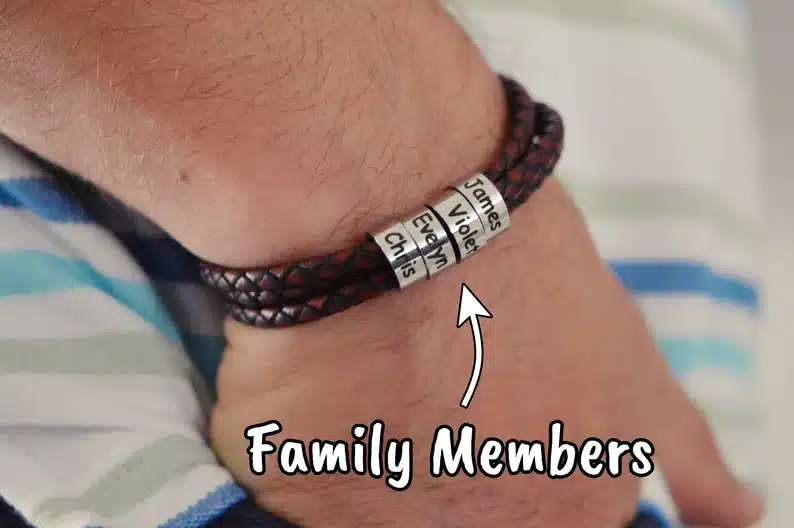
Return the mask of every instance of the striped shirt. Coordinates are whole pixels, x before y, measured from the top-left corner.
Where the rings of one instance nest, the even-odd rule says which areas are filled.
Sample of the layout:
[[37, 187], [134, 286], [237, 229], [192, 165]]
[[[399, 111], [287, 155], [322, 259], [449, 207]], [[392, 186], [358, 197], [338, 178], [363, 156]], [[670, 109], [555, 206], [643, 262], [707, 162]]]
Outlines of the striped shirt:
[[[742, 480], [764, 485], [757, 442], [762, 426], [752, 363], [757, 323], [761, 209], [754, 100], [745, 17], [739, 1], [719, 0], [460, 0], [450, 8], [474, 37], [494, 67], [526, 84], [537, 98], [551, 101], [565, 113], [567, 132], [566, 151], [557, 174], [582, 209], [598, 248], [638, 303], [670, 365], [714, 428], [723, 454]], [[253, 506], [207, 446], [206, 430], [215, 373], [223, 348], [222, 311], [210, 293], [199, 283], [195, 258], [155, 226], [107, 196], [4, 142], [0, 142], [0, 402], [0, 492], [0, 525], [12, 509], [34, 526], [76, 528], [278, 526]], [[645, 496], [671, 517], [675, 514], [660, 478], [646, 480]]]

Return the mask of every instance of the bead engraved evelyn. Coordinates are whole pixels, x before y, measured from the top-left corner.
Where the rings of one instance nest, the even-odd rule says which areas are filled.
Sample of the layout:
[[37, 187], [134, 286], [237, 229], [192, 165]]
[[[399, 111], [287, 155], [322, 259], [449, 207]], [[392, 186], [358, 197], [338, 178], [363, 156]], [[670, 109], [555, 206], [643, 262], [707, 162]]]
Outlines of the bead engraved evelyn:
[[449, 236], [446, 228], [428, 207], [402, 223], [418, 245], [430, 277], [457, 263], [455, 248]]

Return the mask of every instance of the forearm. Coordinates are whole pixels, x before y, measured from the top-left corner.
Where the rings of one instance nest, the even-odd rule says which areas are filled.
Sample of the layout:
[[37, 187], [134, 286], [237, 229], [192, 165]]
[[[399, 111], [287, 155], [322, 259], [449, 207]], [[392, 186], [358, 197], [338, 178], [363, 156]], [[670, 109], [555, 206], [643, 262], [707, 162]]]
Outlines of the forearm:
[[[208, 259], [227, 264], [264, 264], [337, 249], [368, 230], [380, 227], [386, 215], [405, 213], [447, 185], [488, 164], [499, 145], [505, 116], [502, 88], [470, 40], [435, 0], [396, 1], [370, 0], [295, 2], [284, 0], [150, 3], [136, 0], [122, 4], [96, 0], [36, 4], [10, 1], [2, 5], [5, 77], [0, 82], [0, 129], [15, 140], [88, 178], [155, 219], [191, 250]], [[197, 215], [205, 217], [197, 229]]]

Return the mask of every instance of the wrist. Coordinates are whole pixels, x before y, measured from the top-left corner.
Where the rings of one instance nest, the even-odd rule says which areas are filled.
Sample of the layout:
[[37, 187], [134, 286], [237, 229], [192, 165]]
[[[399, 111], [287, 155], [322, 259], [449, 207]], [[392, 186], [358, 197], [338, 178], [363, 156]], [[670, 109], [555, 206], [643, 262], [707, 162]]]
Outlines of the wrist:
[[[218, 264], [239, 267], [282, 263], [325, 254], [360, 243], [366, 234], [380, 230], [392, 221], [438, 198], [447, 187], [459, 183], [490, 165], [501, 146], [506, 113], [503, 91], [495, 74], [483, 67], [473, 84], [480, 84], [463, 97], [452, 99], [438, 110], [450, 116], [442, 121], [430, 113], [394, 112], [398, 120], [390, 122], [383, 115], [394, 111], [375, 101], [355, 117], [356, 122], [346, 129], [344, 125], [329, 131], [330, 138], [291, 140], [286, 138], [278, 153], [267, 161], [259, 173], [243, 170], [233, 176], [220, 158], [216, 170], [227, 172], [228, 177], [219, 179], [233, 182], [218, 189], [217, 184], [197, 187], [193, 203], [212, 201], [213, 214], [224, 219], [203, 232], [191, 249], [207, 260]], [[490, 110], [474, 116], [466, 115], [473, 105]], [[458, 91], [457, 87], [448, 85], [449, 92]], [[427, 107], [422, 101], [416, 100], [418, 107]]]
[[[82, 0], [73, 4], [55, 3], [51, 10], [24, 9], [14, 13], [10, 48], [18, 55], [36, 41], [36, 61], [16, 61], [0, 95], [7, 112], [3, 131], [26, 146], [80, 174], [148, 215], [195, 253], [216, 263], [241, 266], [285, 261], [338, 249], [435, 196], [440, 190], [487, 166], [499, 147], [506, 113], [500, 83], [461, 28], [433, 1], [383, 3], [383, 9], [374, 13], [363, 1], [329, 12], [314, 2], [298, 8], [299, 13], [270, 8], [251, 13], [192, 5], [191, 12], [175, 14], [162, 7], [136, 2], [134, 13], [117, 12], [98, 0]], [[47, 65], [38, 70], [30, 62]]]
[[[245, 140], [252, 148], [239, 147], [231, 159], [226, 148], [211, 148], [192, 153], [185, 173], [192, 175], [192, 193], [182, 196], [183, 205], [206, 204], [220, 221], [209, 224], [193, 239], [192, 215], [176, 215], [173, 224], [176, 236], [203, 258], [221, 265], [246, 266], [281, 263], [324, 254], [361, 242], [366, 233], [380, 229], [395, 216], [401, 216], [439, 195], [446, 188], [489, 166], [501, 145], [506, 119], [504, 93], [498, 78], [458, 27], [450, 23], [437, 38], [456, 51], [443, 57], [448, 75], [431, 81], [429, 71], [441, 69], [442, 58], [427, 52], [438, 43], [422, 35], [413, 36], [412, 50], [403, 52], [421, 58], [417, 64], [390, 65], [386, 50], [371, 50], [372, 55], [359, 59], [386, 70], [375, 80], [368, 74], [339, 77], [336, 88], [298, 104], [286, 98], [273, 127], [280, 131], [266, 137], [267, 149], [259, 149], [255, 137]], [[329, 68], [347, 68], [334, 63]], [[297, 106], [311, 107], [307, 110], [296, 110]], [[362, 45], [351, 40], [350, 47]]]

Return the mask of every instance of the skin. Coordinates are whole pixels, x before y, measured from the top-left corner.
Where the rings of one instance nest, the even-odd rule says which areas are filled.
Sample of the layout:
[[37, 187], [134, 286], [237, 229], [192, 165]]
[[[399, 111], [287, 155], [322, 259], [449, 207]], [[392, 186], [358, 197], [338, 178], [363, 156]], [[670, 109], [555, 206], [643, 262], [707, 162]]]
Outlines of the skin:
[[[153, 219], [196, 255], [222, 264], [247, 266], [286, 261], [338, 249], [438, 195], [439, 190], [488, 165], [502, 140], [506, 112], [497, 78], [461, 28], [432, 0], [212, 1], [115, 2], [95, 0], [39, 2], [1, 1], [0, 126], [9, 137], [87, 178]], [[748, 526], [762, 515], [762, 502], [742, 489], [722, 464], [705, 423], [672, 378], [635, 307], [597, 255], [578, 211], [557, 181], [549, 181], [513, 218], [514, 227], [466, 263], [404, 293], [387, 295], [338, 316], [297, 328], [269, 332], [226, 323], [228, 345], [219, 375], [218, 400], [211, 422], [211, 441], [221, 461], [261, 504], [309, 527], [388, 526], [534, 526], [615, 528], [632, 516], [640, 482], [626, 471], [621, 478], [551, 480], [541, 476], [432, 480], [424, 469], [433, 432], [439, 424], [475, 423], [479, 437], [545, 439], [551, 420], [564, 420], [566, 441], [580, 442], [587, 437], [651, 440], [676, 502], [690, 524], [730, 528]], [[387, 423], [387, 437], [414, 438], [415, 480], [407, 493], [389, 492], [381, 480], [356, 477], [287, 478], [272, 470], [257, 478], [249, 472], [244, 427], [277, 418], [291, 438], [349, 439], [351, 425], [380, 418]], [[472, 365], [470, 332], [454, 327], [460, 284], [465, 281], [495, 316], [484, 323], [487, 355], [483, 379], [469, 410], [457, 406]]]

